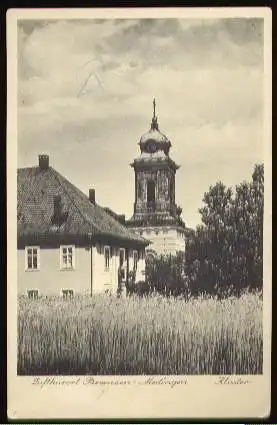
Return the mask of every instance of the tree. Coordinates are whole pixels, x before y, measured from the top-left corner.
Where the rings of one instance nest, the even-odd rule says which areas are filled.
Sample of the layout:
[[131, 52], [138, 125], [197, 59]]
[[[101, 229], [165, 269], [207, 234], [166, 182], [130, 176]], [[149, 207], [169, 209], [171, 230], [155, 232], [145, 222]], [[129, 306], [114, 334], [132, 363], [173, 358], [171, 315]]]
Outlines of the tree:
[[234, 200], [233, 207], [234, 236], [233, 249], [233, 253], [234, 259], [233, 264], [237, 279], [240, 283], [241, 287], [262, 288], [263, 248], [263, 215], [264, 193], [264, 169], [263, 165], [256, 165], [252, 177], [252, 182], [249, 184], [244, 182], [236, 187], [236, 196]]
[[202, 217], [202, 225], [197, 226], [196, 230], [187, 243], [186, 254], [186, 271], [193, 293], [207, 293], [212, 294], [229, 290], [230, 265], [229, 262], [229, 250], [230, 218], [232, 206], [232, 192], [230, 188], [226, 188], [222, 182], [218, 182], [215, 186], [210, 186], [209, 191], [205, 193], [203, 198], [204, 206], [199, 211]]
[[201, 215], [202, 223], [191, 236], [187, 243], [186, 254], [186, 272], [192, 291], [196, 293], [215, 293], [221, 295], [227, 295], [231, 293], [240, 294], [245, 288], [254, 289], [262, 287], [262, 264], [263, 210], [264, 186], [264, 174], [263, 165], [255, 165], [251, 183], [244, 182], [237, 186], [234, 195], [231, 189], [226, 187], [222, 182], [218, 182], [214, 186], [210, 186], [209, 191], [204, 194], [203, 201], [204, 205], [199, 211]]

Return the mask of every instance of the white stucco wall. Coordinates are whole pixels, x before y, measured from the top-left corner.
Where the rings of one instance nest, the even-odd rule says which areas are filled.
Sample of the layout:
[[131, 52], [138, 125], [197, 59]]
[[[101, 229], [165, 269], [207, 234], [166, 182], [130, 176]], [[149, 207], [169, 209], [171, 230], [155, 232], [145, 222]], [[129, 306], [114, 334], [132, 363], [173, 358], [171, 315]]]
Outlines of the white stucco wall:
[[144, 237], [152, 242], [145, 250], [154, 250], [159, 255], [164, 254], [168, 254], [175, 255], [179, 251], [185, 251], [185, 237], [184, 230], [180, 228], [174, 228], [169, 226], [167, 227], [157, 227], [135, 228], [132, 229], [135, 233]]
[[90, 251], [83, 248], [75, 248], [75, 268], [71, 270], [60, 270], [60, 249], [58, 248], [40, 249], [40, 269], [36, 271], [25, 271], [25, 249], [19, 249], [17, 255], [17, 275], [18, 279], [17, 283], [18, 287], [18, 294], [26, 293], [26, 289], [39, 289], [40, 293], [46, 295], [52, 295], [50, 294], [60, 295], [61, 289], [72, 289], [77, 293], [90, 293]]
[[[17, 256], [17, 275], [18, 279], [17, 283], [18, 293], [21, 294], [26, 293], [27, 289], [39, 289], [41, 295], [60, 295], [62, 289], [73, 289], [74, 293], [85, 294], [90, 294], [91, 288], [91, 254], [90, 249], [79, 247], [75, 247], [75, 267], [71, 270], [60, 270], [60, 247], [56, 248], [44, 248], [40, 249], [40, 265], [39, 270], [33, 271], [25, 271], [25, 249], [18, 249]], [[92, 286], [93, 292], [102, 292], [108, 289], [115, 293], [117, 292], [118, 278], [119, 256], [119, 248], [115, 248], [110, 259], [110, 266], [108, 270], [105, 270], [105, 260], [103, 246], [101, 250], [98, 243], [97, 246], [92, 248]], [[143, 272], [145, 268], [145, 258], [138, 260], [136, 280], [146, 280]], [[129, 270], [133, 270], [133, 251], [129, 249]]]
[[[93, 248], [93, 289], [97, 292], [109, 289], [113, 292], [117, 292], [118, 273], [118, 269], [120, 260], [119, 253], [120, 249], [118, 248], [112, 249], [112, 255], [110, 259], [110, 266], [109, 270], [105, 270], [105, 260], [103, 250], [104, 246], [102, 249], [98, 243], [97, 246]], [[145, 255], [142, 259], [140, 254], [137, 265], [136, 281], [145, 280], [145, 274], [144, 276], [145, 266]], [[129, 248], [128, 252], [129, 256], [129, 271], [133, 270], [134, 265], [133, 256], [133, 250]], [[127, 266], [127, 259], [125, 254], [124, 270], [126, 270]]]

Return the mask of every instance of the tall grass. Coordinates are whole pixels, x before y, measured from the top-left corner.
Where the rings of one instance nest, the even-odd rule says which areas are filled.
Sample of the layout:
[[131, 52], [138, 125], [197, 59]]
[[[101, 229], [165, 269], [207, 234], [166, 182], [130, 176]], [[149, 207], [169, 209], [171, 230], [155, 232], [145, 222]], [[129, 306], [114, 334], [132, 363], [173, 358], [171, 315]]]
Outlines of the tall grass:
[[24, 297], [19, 298], [18, 307], [18, 375], [72, 375], [97, 374], [101, 375], [174, 374], [262, 374], [262, 301], [258, 295], [247, 294], [239, 298], [231, 298], [221, 301], [214, 299], [193, 299], [189, 300], [165, 298], [157, 296], [148, 298], [129, 297], [125, 299], [96, 295], [92, 298], [76, 298], [66, 301], [57, 298], [34, 300], [29, 300]]

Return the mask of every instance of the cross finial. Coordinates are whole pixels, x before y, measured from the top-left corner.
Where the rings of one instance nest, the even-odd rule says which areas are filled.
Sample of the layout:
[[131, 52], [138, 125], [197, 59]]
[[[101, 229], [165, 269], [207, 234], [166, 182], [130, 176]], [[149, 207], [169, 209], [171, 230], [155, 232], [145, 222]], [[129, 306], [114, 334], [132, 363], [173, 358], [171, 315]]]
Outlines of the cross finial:
[[153, 116], [151, 125], [151, 129], [154, 130], [154, 129], [158, 130], [158, 124], [156, 114], [156, 102], [154, 97], [153, 102]]
[[156, 115], [155, 113], [156, 111], [156, 102], [154, 97], [153, 102], [153, 117], [157, 116]]

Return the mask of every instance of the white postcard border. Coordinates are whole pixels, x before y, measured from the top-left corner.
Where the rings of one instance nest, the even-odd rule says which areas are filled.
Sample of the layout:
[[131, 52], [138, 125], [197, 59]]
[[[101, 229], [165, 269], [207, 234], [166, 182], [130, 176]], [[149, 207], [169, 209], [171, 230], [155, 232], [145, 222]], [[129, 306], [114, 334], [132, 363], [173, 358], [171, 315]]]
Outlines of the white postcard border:
[[[271, 190], [271, 145], [272, 107], [271, 103], [272, 83], [272, 21], [270, 8], [191, 8], [83, 9], [12, 9], [7, 12], [7, 61], [8, 65], [7, 76], [8, 81], [7, 110], [7, 273], [8, 350], [7, 354], [8, 388], [8, 415], [10, 419], [38, 419], [61, 418], [65, 419], [120, 418], [246, 418], [267, 417], [270, 412], [271, 345], [271, 250], [272, 243], [271, 234], [272, 217]], [[264, 128], [265, 154], [264, 266], [264, 349], [263, 376], [241, 376], [245, 380], [250, 380], [251, 384], [239, 385], [217, 385], [218, 377], [210, 376], [166, 377], [173, 380], [187, 379], [187, 384], [176, 385], [172, 388], [168, 385], [141, 385], [138, 383], [146, 379], [142, 377], [130, 377], [137, 383], [130, 385], [84, 385], [84, 377], [80, 377], [79, 383], [70, 385], [47, 385], [43, 387], [33, 384], [34, 377], [17, 377], [17, 320], [16, 316], [17, 302], [17, 269], [16, 198], [17, 142], [17, 19], [78, 19], [109, 18], [147, 18], [175, 17], [182, 18], [214, 19], [232, 17], [256, 17], [264, 18], [265, 26], [264, 36], [265, 56], [265, 124]], [[103, 377], [103, 380], [122, 380], [128, 377]], [[72, 377], [56, 377], [57, 380], [72, 379]]]

